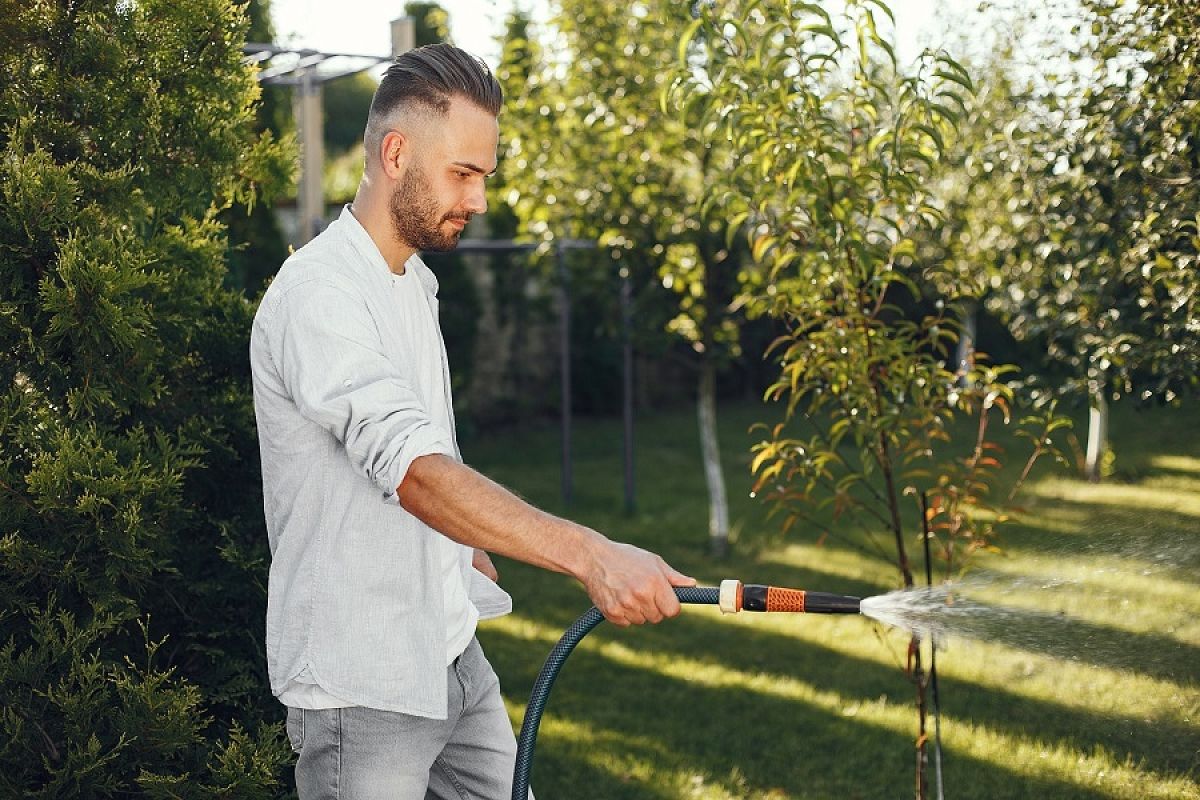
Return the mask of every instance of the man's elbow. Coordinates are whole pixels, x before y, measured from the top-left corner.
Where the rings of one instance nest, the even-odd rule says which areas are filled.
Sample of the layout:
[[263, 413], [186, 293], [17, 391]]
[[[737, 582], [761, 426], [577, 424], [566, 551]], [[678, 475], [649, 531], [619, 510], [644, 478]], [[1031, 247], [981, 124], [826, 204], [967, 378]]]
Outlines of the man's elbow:
[[417, 516], [421, 516], [420, 511], [434, 496], [438, 486], [446, 481], [457, 462], [448, 456], [438, 453], [419, 456], [413, 460], [397, 488], [397, 496], [402, 507]]

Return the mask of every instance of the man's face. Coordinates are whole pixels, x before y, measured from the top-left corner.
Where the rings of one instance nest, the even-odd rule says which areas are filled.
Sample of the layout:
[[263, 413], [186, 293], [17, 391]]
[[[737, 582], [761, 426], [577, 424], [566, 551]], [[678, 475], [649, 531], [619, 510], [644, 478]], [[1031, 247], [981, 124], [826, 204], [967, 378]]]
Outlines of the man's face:
[[396, 237], [401, 243], [413, 248], [429, 252], [445, 252], [455, 248], [462, 232], [472, 215], [486, 210], [484, 179], [495, 170], [498, 139], [498, 121], [489, 113], [460, 98], [454, 98], [444, 118], [433, 116], [419, 136], [414, 137], [414, 156], [392, 194], [389, 206]]
[[457, 245], [462, 228], [470, 216], [469, 212], [445, 211], [439, 203], [424, 171], [420, 166], [414, 165], [409, 168], [391, 196], [390, 211], [396, 235], [400, 242], [409, 247], [428, 252], [446, 252], [454, 249]]

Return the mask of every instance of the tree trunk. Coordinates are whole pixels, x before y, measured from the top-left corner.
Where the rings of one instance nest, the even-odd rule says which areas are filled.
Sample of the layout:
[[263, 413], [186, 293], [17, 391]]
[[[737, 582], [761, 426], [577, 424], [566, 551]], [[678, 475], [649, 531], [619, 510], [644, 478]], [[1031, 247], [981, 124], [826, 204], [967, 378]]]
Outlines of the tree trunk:
[[1104, 456], [1108, 449], [1108, 409], [1104, 383], [1094, 382], [1090, 386], [1090, 406], [1088, 435], [1085, 465], [1085, 476], [1088, 481], [1098, 484], [1102, 477], [1102, 465]]
[[969, 371], [973, 368], [974, 364], [975, 347], [977, 339], [977, 305], [973, 302], [968, 302], [962, 309], [961, 327], [956, 354], [956, 369], [960, 375], [959, 383], [965, 385]]
[[697, 405], [703, 466], [709, 498], [709, 541], [711, 554], [716, 557], [723, 557], [728, 553], [729, 515], [725, 484], [720, 459], [717, 431], [716, 406], [716, 366], [712, 359], [706, 357], [701, 364]]

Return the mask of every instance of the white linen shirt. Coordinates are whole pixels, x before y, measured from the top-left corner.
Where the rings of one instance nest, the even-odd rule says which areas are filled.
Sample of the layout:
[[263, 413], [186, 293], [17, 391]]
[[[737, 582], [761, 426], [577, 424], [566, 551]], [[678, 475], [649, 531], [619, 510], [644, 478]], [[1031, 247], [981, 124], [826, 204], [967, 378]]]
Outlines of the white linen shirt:
[[[278, 697], [298, 676], [346, 703], [440, 719], [446, 718], [446, 637], [456, 622], [445, 619], [441, 553], [446, 539], [399, 506], [396, 490], [416, 457], [437, 453], [459, 459], [444, 346], [438, 326], [420, 326], [402, 318], [391, 290], [394, 277], [374, 243], [347, 207], [328, 229], [285, 261], [255, 314], [250, 350], [264, 487], [264, 509], [272, 559], [269, 574], [266, 646], [271, 688]], [[459, 546], [460, 571], [469, 598], [482, 620], [511, 611], [509, 596], [471, 566], [472, 548]], [[433, 318], [437, 318], [436, 277], [415, 255], [405, 265], [423, 285]]]

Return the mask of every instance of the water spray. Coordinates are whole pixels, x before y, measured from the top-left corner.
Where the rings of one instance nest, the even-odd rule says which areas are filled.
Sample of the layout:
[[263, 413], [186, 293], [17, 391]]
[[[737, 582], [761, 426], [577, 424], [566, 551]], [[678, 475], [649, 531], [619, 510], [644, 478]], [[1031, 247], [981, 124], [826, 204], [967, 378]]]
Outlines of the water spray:
[[[733, 579], [723, 581], [719, 587], [675, 588], [680, 603], [718, 605], [723, 614], [734, 614], [742, 611], [776, 613], [859, 614], [862, 601], [859, 597], [745, 583]], [[553, 684], [564, 663], [577, 644], [605, 618], [597, 608], [592, 607], [569, 627], [552, 650], [535, 682], [519, 736], [512, 791], [512, 800], [527, 800], [534, 749], [541, 718]]]

